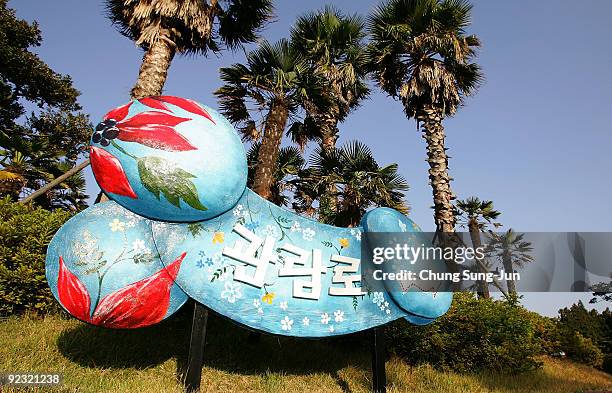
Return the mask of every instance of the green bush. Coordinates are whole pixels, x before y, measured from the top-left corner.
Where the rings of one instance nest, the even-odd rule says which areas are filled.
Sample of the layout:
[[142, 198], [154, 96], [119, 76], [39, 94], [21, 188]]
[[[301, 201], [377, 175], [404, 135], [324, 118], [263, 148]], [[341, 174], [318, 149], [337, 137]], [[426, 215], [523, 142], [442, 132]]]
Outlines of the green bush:
[[610, 330], [609, 311], [605, 311], [601, 313], [594, 309], [588, 310], [580, 300], [568, 308], [559, 309], [559, 328], [565, 332], [579, 332], [583, 337], [588, 338], [599, 347], [604, 349], [612, 332]]
[[569, 307], [559, 310], [558, 328], [561, 333], [561, 350], [565, 352], [568, 357], [576, 361], [600, 368], [609, 372], [611, 367], [610, 352], [612, 352], [612, 313], [608, 308], [601, 313], [594, 309], [588, 310], [581, 301]]
[[534, 357], [542, 352], [540, 340], [537, 336], [533, 321], [534, 315], [520, 306], [501, 301], [476, 299], [475, 295], [468, 293], [459, 293], [454, 296], [453, 305], [447, 313], [432, 324], [425, 326], [414, 326], [402, 320], [390, 325], [387, 329], [390, 350], [412, 364], [428, 363], [436, 367], [461, 372], [477, 371], [485, 369], [513, 373], [534, 369], [542, 365]]
[[557, 354], [562, 350], [561, 346], [562, 336], [559, 326], [558, 321], [554, 318], [543, 316], [535, 312], [529, 312], [529, 316], [534, 332], [534, 337], [540, 348], [542, 354], [552, 355]]
[[0, 199], [0, 317], [27, 311], [33, 311], [41, 313], [58, 310], [59, 308], [50, 291], [45, 276], [45, 256], [47, 247], [52, 237], [59, 228], [71, 215], [69, 211], [59, 210], [49, 211], [42, 209], [11, 202], [8, 198]]
[[572, 359], [579, 362], [599, 368], [602, 367], [604, 359], [604, 354], [594, 342], [589, 338], [583, 336], [580, 332], [575, 331], [573, 332], [569, 332], [564, 335], [562, 346], [568, 358]]

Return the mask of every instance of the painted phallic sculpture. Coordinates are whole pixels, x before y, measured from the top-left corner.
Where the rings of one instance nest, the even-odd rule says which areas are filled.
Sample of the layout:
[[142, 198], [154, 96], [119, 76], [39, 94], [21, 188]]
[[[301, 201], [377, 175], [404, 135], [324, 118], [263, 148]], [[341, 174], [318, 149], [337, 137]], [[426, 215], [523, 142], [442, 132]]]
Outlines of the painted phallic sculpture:
[[361, 278], [361, 237], [364, 232], [420, 232], [410, 219], [393, 209], [381, 208], [368, 211], [357, 228], [340, 228], [322, 224], [272, 204], [246, 188], [247, 166], [244, 148], [232, 125], [215, 110], [191, 100], [161, 95], [134, 101], [110, 111], [96, 128], [91, 141], [90, 159], [95, 178], [111, 201], [94, 205], [69, 220], [52, 239], [47, 256], [47, 277], [54, 295], [67, 311], [82, 321], [111, 328], [134, 328], [154, 324], [171, 315], [190, 297], [239, 323], [254, 329], [276, 334], [305, 337], [318, 337], [351, 333], [377, 326], [402, 317], [416, 324], [427, 324], [446, 312], [452, 300], [452, 294], [405, 290], [375, 291], [363, 284]]

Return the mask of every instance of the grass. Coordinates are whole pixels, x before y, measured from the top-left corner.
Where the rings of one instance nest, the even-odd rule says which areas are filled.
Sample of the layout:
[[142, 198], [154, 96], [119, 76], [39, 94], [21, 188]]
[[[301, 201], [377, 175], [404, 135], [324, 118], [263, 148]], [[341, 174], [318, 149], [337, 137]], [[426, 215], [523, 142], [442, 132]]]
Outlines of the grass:
[[[189, 325], [189, 312], [185, 309], [175, 317], [156, 326], [136, 331], [117, 331], [101, 329], [57, 316], [50, 316], [43, 319], [32, 317], [13, 317], [0, 322], [0, 371], [22, 371], [61, 372], [64, 376], [63, 387], [56, 390], [62, 392], [183, 392], [177, 376], [184, 369], [187, 352]], [[247, 332], [216, 316], [210, 316], [202, 380], [203, 392], [369, 392], [370, 383], [370, 354], [363, 336], [323, 340], [302, 340], [263, 336], [257, 341]], [[466, 375], [438, 371], [429, 366], [410, 367], [398, 358], [391, 358], [387, 363], [388, 393], [400, 392], [423, 393], [435, 392], [456, 393], [476, 393], [480, 392], [511, 393], [535, 392], [552, 393], [573, 393], [612, 389], [612, 376], [566, 360], [544, 358], [544, 367], [538, 371], [512, 376], [485, 373]], [[13, 390], [0, 388], [1, 393]]]

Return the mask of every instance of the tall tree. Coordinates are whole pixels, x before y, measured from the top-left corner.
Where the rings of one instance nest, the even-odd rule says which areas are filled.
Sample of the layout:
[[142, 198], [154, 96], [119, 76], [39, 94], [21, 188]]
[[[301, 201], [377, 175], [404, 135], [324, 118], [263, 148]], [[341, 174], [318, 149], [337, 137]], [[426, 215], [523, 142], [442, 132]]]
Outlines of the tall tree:
[[[493, 201], [482, 201], [476, 197], [470, 197], [464, 200], [460, 200], [456, 202], [457, 215], [460, 219], [459, 224], [467, 226], [474, 249], [479, 248], [483, 246], [481, 237], [481, 233], [490, 223], [497, 227], [499, 224], [491, 222], [498, 218], [501, 213], [493, 209]], [[478, 282], [478, 296], [482, 298], [490, 298], [490, 294], [487, 282], [483, 280]], [[479, 272], [484, 272], [484, 269], [478, 264], [476, 267]], [[484, 264], [484, 260], [479, 262]]]
[[394, 208], [404, 213], [408, 213], [408, 208], [404, 198], [404, 192], [409, 188], [406, 180], [397, 173], [397, 164], [381, 166], [375, 160], [370, 149], [359, 141], [354, 141], [328, 152], [319, 148], [314, 151], [310, 159], [309, 167], [302, 171], [295, 181], [297, 190], [294, 207], [299, 212], [314, 213], [313, 205], [326, 195], [328, 184], [333, 184], [335, 191], [334, 197], [338, 199], [338, 209], [333, 212], [319, 212], [318, 219], [324, 222], [341, 226], [357, 227], [362, 217], [368, 208], [385, 206]]
[[[246, 139], [261, 139], [253, 182], [253, 190], [261, 196], [269, 200], [272, 199], [275, 172], [283, 134], [290, 118], [298, 114], [302, 101], [316, 99], [320, 82], [316, 75], [310, 73], [303, 58], [285, 39], [273, 44], [263, 41], [258, 48], [247, 54], [247, 64], [236, 64], [220, 70], [220, 75], [224, 85], [215, 92], [219, 99], [221, 110], [232, 123], [236, 124]], [[256, 123], [252, 118], [249, 109], [263, 112], [263, 133], [259, 132]]]
[[389, 0], [378, 7], [369, 17], [369, 31], [371, 35], [371, 43], [368, 50], [368, 58], [378, 85], [391, 96], [401, 101], [406, 117], [415, 119], [426, 141], [430, 183], [432, 188], [435, 213], [435, 222], [439, 230], [446, 233], [454, 231], [455, 223], [452, 201], [455, 197], [451, 189], [445, 141], [445, 132], [442, 122], [444, 118], [454, 114], [467, 96], [474, 92], [482, 78], [478, 65], [471, 62], [475, 55], [475, 50], [481, 43], [475, 35], [466, 35], [465, 29], [469, 26], [472, 6], [466, 0]]
[[563, 308], [558, 311], [559, 317], [558, 325], [565, 341], [570, 341], [575, 332], [579, 332], [583, 336], [591, 340], [601, 349], [605, 351], [604, 353], [609, 353], [612, 346], [612, 325], [610, 325], [610, 310], [608, 309], [601, 313], [594, 309], [588, 311], [580, 299], [576, 304]]
[[[308, 65], [323, 77], [327, 88], [322, 91], [328, 98], [324, 101], [307, 101], [303, 103], [308, 116], [301, 127], [290, 129], [301, 134], [293, 140], [319, 140], [322, 150], [329, 154], [335, 147], [338, 136], [338, 123], [344, 120], [352, 109], [359, 105], [369, 92], [366, 82], [365, 27], [364, 21], [357, 15], [348, 16], [329, 6], [319, 11], [308, 13], [299, 17], [291, 31], [291, 42], [299, 52], [303, 54]], [[327, 193], [321, 197], [319, 209], [335, 212], [337, 201], [332, 197], [335, 184], [329, 184]]]
[[323, 78], [328, 88], [323, 92], [328, 98], [323, 107], [317, 102], [306, 103], [306, 109], [314, 124], [316, 136], [320, 139], [322, 150], [331, 151], [335, 146], [338, 135], [338, 123], [344, 120], [351, 110], [358, 106], [363, 99], [367, 97], [369, 92], [366, 82], [367, 75], [364, 38], [365, 34], [364, 21], [357, 15], [347, 16], [332, 7], [327, 7], [322, 10], [306, 14], [298, 18], [291, 32], [291, 42], [299, 52], [303, 54], [308, 66], [314, 68]]
[[[31, 23], [18, 19], [12, 9], [7, 8], [7, 0], [0, 0], [0, 194], [10, 195], [13, 199], [51, 182], [62, 174], [65, 169], [74, 165], [83, 155], [91, 130], [88, 117], [81, 112], [77, 99], [79, 93], [73, 86], [70, 77], [55, 72], [36, 55], [30, 49], [41, 44], [42, 36], [36, 22]], [[48, 208], [55, 207], [82, 208], [88, 195], [84, 194], [81, 180], [78, 176], [62, 181], [60, 190], [46, 193], [36, 200], [41, 205]], [[35, 105], [35, 111], [27, 115], [24, 104]]]
[[[495, 257], [501, 262], [503, 268], [506, 273], [513, 273], [515, 267], [522, 268], [526, 264], [532, 262], [534, 259], [531, 253], [533, 250], [532, 244], [524, 239], [524, 234], [519, 234], [510, 229], [504, 233], [489, 233], [489, 239], [486, 248], [486, 254], [490, 256]], [[509, 295], [516, 295], [516, 286], [514, 280], [506, 280], [507, 287]]]
[[214, 52], [220, 51], [223, 46], [233, 49], [245, 43], [254, 42], [261, 27], [270, 19], [272, 11], [272, 0], [230, 0], [221, 2], [214, 0], [106, 0], [108, 16], [123, 35], [131, 39], [145, 51], [136, 83], [131, 92], [132, 99], [161, 94], [171, 62], [176, 53], [183, 54], [205, 53], [210, 50]]

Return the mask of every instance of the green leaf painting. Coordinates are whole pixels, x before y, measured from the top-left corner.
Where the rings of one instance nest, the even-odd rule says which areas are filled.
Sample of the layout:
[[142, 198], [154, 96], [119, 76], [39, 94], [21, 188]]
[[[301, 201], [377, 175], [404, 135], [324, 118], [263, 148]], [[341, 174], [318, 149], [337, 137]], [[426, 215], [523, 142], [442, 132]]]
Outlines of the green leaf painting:
[[158, 200], [160, 199], [160, 193], [174, 206], [181, 209], [180, 202], [181, 198], [188, 205], [195, 209], [205, 211], [208, 209], [200, 202], [196, 188], [190, 179], [196, 176], [178, 167], [173, 163], [160, 157], [151, 156], [147, 156], [137, 159], [137, 166], [141, 182], [146, 189], [155, 195]]

